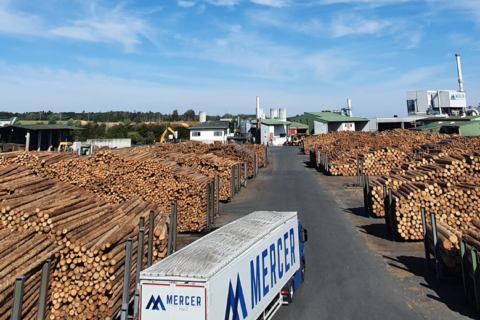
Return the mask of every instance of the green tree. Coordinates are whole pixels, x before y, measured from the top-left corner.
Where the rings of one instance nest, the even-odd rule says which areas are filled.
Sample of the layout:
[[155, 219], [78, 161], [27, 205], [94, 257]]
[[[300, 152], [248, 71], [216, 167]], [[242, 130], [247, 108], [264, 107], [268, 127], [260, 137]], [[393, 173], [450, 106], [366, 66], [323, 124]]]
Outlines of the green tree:
[[141, 136], [145, 138], [148, 136], [149, 130], [148, 126], [145, 124], [141, 124], [139, 127], [138, 131]]
[[70, 118], [67, 123], [68, 126], [74, 126], [75, 124], [74, 119], [72, 118]]
[[56, 124], [57, 122], [55, 118], [56, 117], [51, 117], [48, 122], [48, 124]]
[[176, 110], [174, 110], [172, 114], [172, 121], [178, 121], [178, 111]]
[[127, 137], [131, 139], [132, 144], [140, 143], [144, 143], [145, 139], [137, 132], [128, 132]]
[[189, 121], [195, 121], [196, 117], [195, 111], [191, 109], [190, 109], [186, 111], [183, 116], [184, 120]]
[[147, 137], [147, 143], [149, 144], [153, 144], [154, 140], [155, 140], [155, 136], [153, 132], [151, 131], [149, 131]]
[[107, 130], [107, 134], [106, 137], [112, 139], [116, 139], [127, 138], [127, 135], [129, 131], [127, 127], [122, 123], [121, 123], [118, 125], [113, 126]]

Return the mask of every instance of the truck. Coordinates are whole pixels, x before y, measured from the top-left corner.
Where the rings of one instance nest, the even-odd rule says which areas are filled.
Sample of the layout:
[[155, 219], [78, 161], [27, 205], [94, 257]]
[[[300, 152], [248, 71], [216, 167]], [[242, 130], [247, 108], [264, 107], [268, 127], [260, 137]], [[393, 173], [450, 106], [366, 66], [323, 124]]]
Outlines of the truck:
[[306, 264], [304, 245], [308, 238], [307, 230], [304, 229], [295, 212], [257, 211], [228, 224], [203, 237], [140, 273], [140, 312], [139, 316], [141, 320], [165, 319], [186, 320], [230, 320], [271, 319], [282, 305], [292, 303], [294, 294], [304, 280]]

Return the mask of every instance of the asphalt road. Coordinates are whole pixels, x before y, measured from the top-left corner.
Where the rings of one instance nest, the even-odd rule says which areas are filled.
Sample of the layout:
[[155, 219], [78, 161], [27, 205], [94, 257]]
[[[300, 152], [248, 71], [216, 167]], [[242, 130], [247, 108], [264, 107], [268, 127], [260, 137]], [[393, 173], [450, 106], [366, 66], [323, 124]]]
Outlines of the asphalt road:
[[388, 273], [382, 260], [368, 249], [364, 238], [359, 235], [355, 228], [335, 202], [329, 190], [320, 184], [315, 175], [315, 171], [305, 163], [309, 158], [301, 153], [297, 147], [271, 148], [273, 163], [267, 169], [261, 169], [261, 174], [237, 195], [238, 199], [219, 208], [231, 218], [239, 217], [257, 210], [282, 211], [297, 211], [302, 222], [309, 234], [309, 240], [306, 244], [306, 256], [307, 260], [306, 281], [300, 287], [294, 298], [293, 304], [287, 307], [282, 307], [275, 319], [424, 319], [424, 317], [411, 309], [403, 298], [401, 289], [396, 285], [392, 275]]

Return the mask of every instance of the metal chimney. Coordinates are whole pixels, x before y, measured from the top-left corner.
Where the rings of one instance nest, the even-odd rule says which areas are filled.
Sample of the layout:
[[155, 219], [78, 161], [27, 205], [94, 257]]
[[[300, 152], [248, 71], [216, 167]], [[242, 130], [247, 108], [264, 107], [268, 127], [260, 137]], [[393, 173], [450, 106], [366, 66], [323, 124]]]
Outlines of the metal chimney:
[[260, 105], [259, 98], [257, 95], [256, 100], [256, 115], [257, 119], [261, 117], [261, 115], [259, 115], [259, 109]]
[[463, 74], [462, 70], [460, 54], [456, 54], [457, 66], [458, 75], [459, 89], [460, 92], [466, 92], [464, 91]]
[[347, 99], [347, 103], [348, 115], [349, 117], [353, 117], [352, 104], [352, 103], [351, 99]]

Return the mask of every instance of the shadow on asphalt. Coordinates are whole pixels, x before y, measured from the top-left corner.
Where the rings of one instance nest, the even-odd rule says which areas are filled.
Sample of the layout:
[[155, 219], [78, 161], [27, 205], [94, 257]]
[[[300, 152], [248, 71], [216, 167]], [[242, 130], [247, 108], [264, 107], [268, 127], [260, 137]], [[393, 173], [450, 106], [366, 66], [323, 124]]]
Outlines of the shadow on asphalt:
[[[466, 301], [463, 288], [462, 277], [454, 276], [452, 272], [448, 272], [451, 274], [445, 276], [442, 283], [438, 282], [435, 275], [427, 271], [426, 261], [424, 257], [401, 256], [397, 256], [396, 259], [383, 254], [383, 258], [389, 260], [388, 265], [394, 268], [411, 273], [424, 279], [426, 283], [420, 283], [421, 286], [432, 291], [436, 294], [426, 294], [424, 299], [428, 298], [442, 303], [454, 312], [456, 312], [463, 316], [473, 319], [478, 319], [479, 315], [470, 304]], [[422, 298], [418, 299], [421, 303]]]
[[345, 212], [350, 213], [357, 216], [362, 217], [363, 217], [367, 218], [364, 207], [356, 207], [352, 208], [347, 208], [342, 210]]
[[371, 235], [380, 239], [389, 240], [390, 240], [390, 238], [387, 234], [386, 227], [384, 223], [376, 223], [374, 224], [364, 225], [357, 227], [360, 231], [369, 235]]

